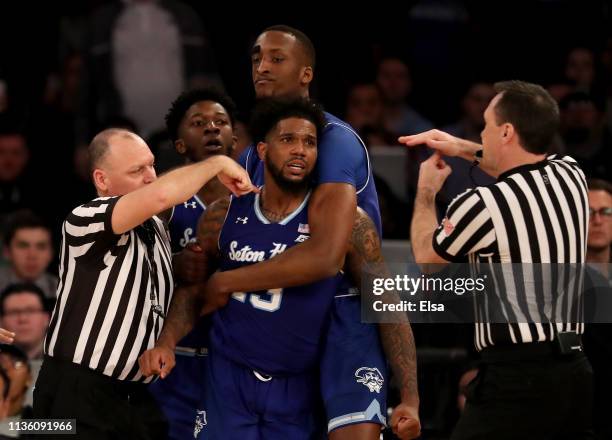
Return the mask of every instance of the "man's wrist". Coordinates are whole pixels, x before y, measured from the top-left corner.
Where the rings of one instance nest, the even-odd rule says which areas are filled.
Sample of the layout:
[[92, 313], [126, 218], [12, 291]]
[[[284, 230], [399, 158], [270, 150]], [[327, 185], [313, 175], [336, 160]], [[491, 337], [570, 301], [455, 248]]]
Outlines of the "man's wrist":
[[437, 192], [434, 188], [429, 186], [423, 185], [417, 187], [416, 201], [418, 201], [429, 204], [435, 204], [435, 199]]
[[177, 343], [177, 342], [172, 339], [175, 339], [168, 336], [170, 335], [166, 335], [162, 334], [159, 338], [155, 344], [156, 349], [157, 348], [166, 348], [171, 351], [174, 351], [176, 347]]
[[460, 157], [470, 162], [474, 162], [477, 157], [477, 153], [482, 151], [483, 148], [482, 145], [467, 140], [463, 140], [459, 143], [461, 152]]
[[418, 408], [420, 403], [420, 400], [418, 394], [410, 391], [411, 390], [403, 390], [400, 392], [401, 402], [402, 403], [412, 407]]

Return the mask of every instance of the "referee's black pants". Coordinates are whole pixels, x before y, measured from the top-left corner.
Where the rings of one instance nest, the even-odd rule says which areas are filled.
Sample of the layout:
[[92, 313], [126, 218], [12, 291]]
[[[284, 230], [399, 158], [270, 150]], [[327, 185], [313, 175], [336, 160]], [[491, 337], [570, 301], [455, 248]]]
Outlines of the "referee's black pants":
[[76, 435], [52, 436], [44, 436], [48, 438], [84, 439], [91, 440], [123, 440], [130, 439], [155, 440], [167, 439], [168, 423], [144, 384], [120, 381], [73, 363], [58, 360], [47, 356], [44, 360], [34, 390], [34, 419], [76, 419]]
[[592, 401], [593, 397], [592, 370], [588, 360], [581, 352], [564, 357], [557, 354], [553, 343], [518, 344], [511, 347], [492, 347], [482, 351], [483, 362], [475, 379], [468, 385], [465, 409], [452, 435], [451, 440], [503, 440], [507, 439], [568, 440], [594, 439], [592, 428]]

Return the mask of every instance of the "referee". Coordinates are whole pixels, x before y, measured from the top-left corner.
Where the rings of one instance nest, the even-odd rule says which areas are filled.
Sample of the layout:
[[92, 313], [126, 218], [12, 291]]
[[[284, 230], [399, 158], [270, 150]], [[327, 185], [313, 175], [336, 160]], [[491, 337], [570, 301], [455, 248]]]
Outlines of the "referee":
[[140, 354], [152, 347], [161, 330], [172, 295], [173, 283], [170, 245], [165, 226], [155, 215], [188, 199], [215, 175], [235, 194], [243, 194], [253, 189], [246, 172], [228, 157], [218, 156], [202, 162], [177, 169], [157, 179], [154, 167], [154, 157], [145, 142], [135, 134], [122, 129], [108, 129], [98, 134], [89, 146], [93, 181], [100, 197], [73, 210], [64, 222], [60, 261], [60, 281], [57, 300], [44, 345], [45, 358], [34, 391], [34, 418], [76, 419], [77, 439], [150, 439], [166, 437], [166, 421], [147, 391], [145, 383], [151, 381], [140, 373], [137, 361]]
[[[584, 174], [572, 158], [546, 154], [559, 125], [559, 111], [555, 102], [541, 86], [518, 81], [496, 83], [497, 93], [484, 113], [485, 124], [480, 145], [435, 130], [399, 139], [407, 145], [426, 144], [437, 151], [421, 165], [411, 230], [412, 244], [416, 262], [420, 264], [467, 261], [477, 263], [530, 263], [510, 266], [491, 265], [495, 288], [486, 294], [487, 308], [476, 302], [475, 342], [483, 361], [478, 375], [468, 388], [467, 404], [451, 439], [591, 439], [592, 387], [592, 370], [582, 351], [580, 338], [583, 328], [576, 300], [571, 295], [580, 291], [580, 283], [561, 270], [551, 279], [548, 266], [537, 263], [581, 263], [585, 261], [588, 219], [587, 189]], [[495, 184], [468, 190], [450, 203], [443, 222], [437, 226], [434, 198], [452, 169], [441, 159], [441, 154], [460, 157], [472, 161], [498, 180]], [[557, 282], [565, 288], [564, 295], [555, 296]], [[492, 319], [487, 313], [494, 309], [504, 320]]]

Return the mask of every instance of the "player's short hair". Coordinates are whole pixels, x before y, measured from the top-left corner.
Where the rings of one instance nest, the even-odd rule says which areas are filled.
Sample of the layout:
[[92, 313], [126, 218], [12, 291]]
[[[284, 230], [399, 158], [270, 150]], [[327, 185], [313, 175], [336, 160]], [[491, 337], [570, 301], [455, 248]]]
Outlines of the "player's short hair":
[[184, 92], [173, 102], [165, 117], [166, 126], [168, 134], [173, 142], [178, 139], [178, 132], [180, 124], [185, 114], [192, 105], [198, 102], [205, 101], [210, 101], [218, 103], [224, 108], [228, 115], [233, 127], [236, 120], [236, 106], [233, 99], [217, 87], [207, 87]]
[[326, 119], [321, 107], [313, 101], [303, 98], [294, 99], [278, 98], [266, 98], [258, 101], [256, 108], [254, 109], [250, 125], [250, 130], [254, 143], [264, 142], [267, 136], [275, 127], [282, 120], [294, 117], [308, 120], [315, 125], [317, 133], [317, 138], [320, 139], [326, 124]]
[[605, 191], [610, 195], [612, 196], [612, 184], [608, 181], [601, 179], [588, 179], [587, 182], [588, 189], [591, 191], [596, 191], [600, 190]]
[[316, 52], [313, 44], [309, 37], [303, 32], [297, 29], [287, 25], [276, 25], [268, 27], [262, 33], [273, 31], [281, 32], [287, 34], [294, 36], [303, 50], [305, 57], [306, 64], [314, 70], [316, 62]]
[[552, 148], [554, 136], [557, 132], [560, 123], [559, 108], [556, 102], [546, 90], [540, 85], [514, 80], [512, 81], [498, 82], [494, 84], [495, 91], [502, 94], [494, 109], [495, 117], [497, 124], [510, 123], [514, 126], [519, 138], [521, 146], [527, 151], [534, 154], [544, 154]]
[[97, 168], [102, 160], [108, 152], [110, 145], [110, 141], [113, 137], [117, 136], [125, 138], [139, 137], [136, 134], [123, 128], [107, 128], [96, 135], [88, 146], [88, 155], [90, 172]]

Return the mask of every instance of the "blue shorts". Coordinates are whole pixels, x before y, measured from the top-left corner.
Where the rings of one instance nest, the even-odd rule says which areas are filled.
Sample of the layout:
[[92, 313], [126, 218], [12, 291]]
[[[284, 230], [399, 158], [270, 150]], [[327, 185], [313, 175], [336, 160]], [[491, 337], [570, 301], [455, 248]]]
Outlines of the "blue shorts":
[[376, 423], [385, 426], [386, 422], [387, 376], [387, 364], [379, 337], [378, 325], [361, 323], [360, 295], [336, 296], [331, 313], [331, 320], [320, 365], [320, 385], [328, 422], [327, 432], [348, 425], [362, 423]]
[[284, 377], [271, 377], [234, 362], [211, 350], [207, 358], [206, 379], [204, 387], [204, 399], [205, 419], [202, 425], [201, 438], [208, 440], [284, 440], [288, 439], [295, 440], [317, 438], [317, 426], [322, 425], [316, 414], [316, 404], [318, 400], [317, 380], [314, 374], [307, 374]]
[[148, 387], [168, 420], [169, 427], [168, 440], [180, 440], [194, 438], [194, 429], [196, 418], [201, 407], [201, 389], [203, 385], [206, 365], [206, 356], [192, 354], [188, 355], [176, 353], [176, 366], [165, 379], [159, 379]]

